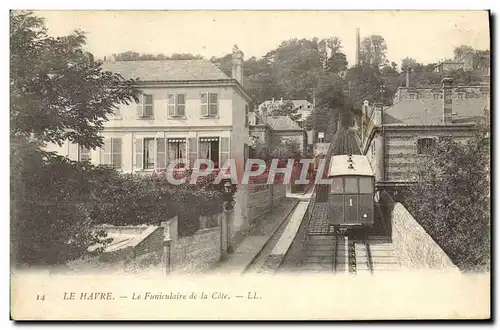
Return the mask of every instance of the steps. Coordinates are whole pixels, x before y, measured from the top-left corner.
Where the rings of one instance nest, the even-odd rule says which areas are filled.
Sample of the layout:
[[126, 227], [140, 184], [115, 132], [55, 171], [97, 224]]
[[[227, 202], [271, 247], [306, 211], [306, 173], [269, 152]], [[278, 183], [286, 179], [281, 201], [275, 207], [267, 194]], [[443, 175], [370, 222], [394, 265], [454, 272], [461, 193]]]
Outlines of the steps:
[[302, 272], [325, 273], [332, 273], [334, 258], [334, 241], [332, 236], [327, 236], [309, 235], [305, 249], [303, 251], [303, 259], [298, 271]]

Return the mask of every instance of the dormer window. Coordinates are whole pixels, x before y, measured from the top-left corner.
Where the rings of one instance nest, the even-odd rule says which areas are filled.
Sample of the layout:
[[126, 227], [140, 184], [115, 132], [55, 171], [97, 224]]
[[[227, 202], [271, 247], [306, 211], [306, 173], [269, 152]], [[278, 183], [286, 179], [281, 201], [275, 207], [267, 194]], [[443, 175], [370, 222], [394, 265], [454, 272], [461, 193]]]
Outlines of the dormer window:
[[414, 92], [412, 92], [407, 95], [409, 95], [409, 99], [416, 100], [414, 99], [418, 99], [418, 94]]

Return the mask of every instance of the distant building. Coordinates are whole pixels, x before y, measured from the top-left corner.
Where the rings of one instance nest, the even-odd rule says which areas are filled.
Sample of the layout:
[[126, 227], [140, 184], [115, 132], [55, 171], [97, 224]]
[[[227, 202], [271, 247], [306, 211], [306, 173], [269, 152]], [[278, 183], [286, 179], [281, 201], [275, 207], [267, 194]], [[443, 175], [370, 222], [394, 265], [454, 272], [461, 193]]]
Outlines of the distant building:
[[430, 88], [412, 88], [400, 87], [396, 94], [394, 104], [389, 107], [384, 107], [380, 104], [369, 106], [366, 101], [362, 110], [366, 119], [361, 123], [362, 139], [362, 152], [369, 158], [376, 173], [376, 179], [379, 185], [390, 187], [408, 183], [413, 179], [412, 174], [416, 164], [432, 147], [437, 139], [446, 136], [451, 136], [462, 142], [466, 141], [472, 136], [476, 122], [485, 118], [486, 114], [485, 109], [490, 109], [490, 93], [489, 86], [454, 86], [451, 78], [444, 78], [440, 87]]
[[273, 110], [277, 109], [282, 106], [286, 102], [292, 102], [293, 106], [291, 110], [295, 110], [302, 116], [296, 122], [304, 122], [311, 114], [314, 109], [314, 105], [310, 102], [306, 100], [283, 100], [283, 98], [276, 100], [273, 98], [272, 100], [268, 100], [263, 102], [258, 106], [258, 110], [261, 111], [266, 108], [268, 114], [272, 113]]
[[305, 153], [308, 142], [308, 136], [306, 131], [297, 123], [287, 116], [274, 116], [270, 115], [265, 111], [261, 111], [251, 112], [249, 116], [249, 121], [250, 125], [249, 129], [249, 133], [251, 137], [257, 140], [264, 145], [270, 150], [287, 142], [295, 142], [301, 152]]

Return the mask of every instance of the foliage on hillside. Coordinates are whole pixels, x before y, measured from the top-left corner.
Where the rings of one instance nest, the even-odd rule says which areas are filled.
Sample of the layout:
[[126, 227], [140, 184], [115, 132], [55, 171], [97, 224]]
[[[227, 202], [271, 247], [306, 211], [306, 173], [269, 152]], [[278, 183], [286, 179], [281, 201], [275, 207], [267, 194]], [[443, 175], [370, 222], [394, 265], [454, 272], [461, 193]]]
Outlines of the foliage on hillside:
[[490, 269], [490, 232], [491, 228], [490, 209], [491, 205], [490, 196], [490, 151], [489, 126], [481, 124], [474, 137], [466, 144], [462, 144], [450, 138], [441, 138], [436, 144], [429, 156], [417, 166], [417, 183], [410, 188], [404, 203], [420, 223], [458, 266], [465, 271]]

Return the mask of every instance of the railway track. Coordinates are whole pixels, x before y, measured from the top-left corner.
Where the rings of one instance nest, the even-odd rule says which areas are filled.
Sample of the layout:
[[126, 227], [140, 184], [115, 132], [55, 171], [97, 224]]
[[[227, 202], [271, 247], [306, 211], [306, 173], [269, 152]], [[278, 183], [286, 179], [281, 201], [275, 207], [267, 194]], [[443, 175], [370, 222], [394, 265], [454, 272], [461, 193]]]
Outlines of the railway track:
[[369, 243], [368, 242], [368, 238], [366, 234], [335, 234], [335, 250], [334, 254], [333, 267], [332, 271], [335, 273], [347, 273], [351, 274], [366, 273], [372, 273], [373, 269]]

